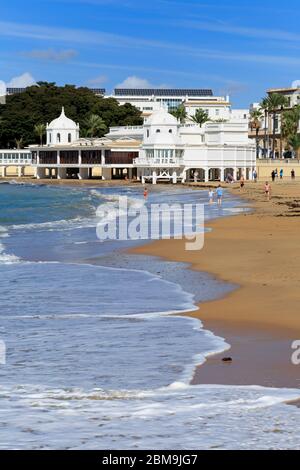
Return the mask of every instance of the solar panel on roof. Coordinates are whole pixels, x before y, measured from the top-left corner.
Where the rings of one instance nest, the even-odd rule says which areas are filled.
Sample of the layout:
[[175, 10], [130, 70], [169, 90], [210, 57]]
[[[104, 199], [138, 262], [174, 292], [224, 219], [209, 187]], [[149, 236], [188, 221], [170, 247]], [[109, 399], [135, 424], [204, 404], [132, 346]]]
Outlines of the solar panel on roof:
[[158, 96], [196, 96], [194, 97], [201, 96], [213, 96], [213, 93], [211, 89], [131, 89], [115, 88], [115, 96], [153, 96], [151, 95]]
[[91, 91], [95, 94], [105, 95], [106, 91], [106, 89], [102, 88], [90, 88], [90, 92]]

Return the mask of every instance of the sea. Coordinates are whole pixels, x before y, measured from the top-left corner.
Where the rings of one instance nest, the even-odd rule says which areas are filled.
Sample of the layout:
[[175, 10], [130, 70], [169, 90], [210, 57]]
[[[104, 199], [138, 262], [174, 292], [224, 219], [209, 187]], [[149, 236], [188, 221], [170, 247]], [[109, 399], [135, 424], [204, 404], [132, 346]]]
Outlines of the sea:
[[[65, 187], [12, 182], [0, 184], [0, 341], [6, 348], [6, 361], [0, 367], [0, 449], [177, 449], [300, 449], [300, 409], [286, 403], [300, 398], [300, 390], [266, 388], [255, 386], [190, 385], [196, 367], [212, 354], [229, 350], [225, 340], [204, 329], [200, 321], [182, 314], [195, 309], [197, 303], [220, 297], [237, 287], [220, 282], [208, 274], [189, 270], [187, 265], [144, 255], [129, 254], [128, 249], [146, 242], [138, 240], [99, 240], [96, 231], [99, 212], [117, 207], [119, 196], [126, 196], [130, 207], [144, 204], [142, 186], [137, 186], [89, 187]], [[208, 205], [208, 192], [168, 185], [151, 189], [146, 204], [204, 204], [206, 221], [220, 217], [231, 216], [248, 210], [244, 203], [225, 192], [223, 206]]]

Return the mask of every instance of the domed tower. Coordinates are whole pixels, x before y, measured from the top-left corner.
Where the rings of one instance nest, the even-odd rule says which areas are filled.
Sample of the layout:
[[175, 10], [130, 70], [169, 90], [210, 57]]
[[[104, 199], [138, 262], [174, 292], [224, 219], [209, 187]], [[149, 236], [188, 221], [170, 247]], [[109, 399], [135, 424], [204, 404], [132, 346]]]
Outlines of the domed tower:
[[163, 163], [173, 163], [175, 159], [182, 156], [182, 151], [183, 147], [179, 132], [179, 124], [176, 118], [170, 114], [163, 108], [153, 114], [144, 122], [144, 136], [142, 148], [144, 152], [144, 156], [148, 159]]
[[165, 108], [161, 108], [160, 110], [154, 113], [148, 118], [145, 120], [144, 127], [144, 145], [159, 143], [169, 143], [174, 142], [174, 138], [178, 137], [179, 131], [179, 124], [177, 120], [174, 116], [167, 112]]
[[160, 110], [152, 114], [144, 123], [144, 132], [143, 141], [138, 162], [140, 168], [139, 175], [142, 181], [149, 179], [155, 184], [158, 179], [172, 180], [175, 183], [180, 175], [180, 169], [183, 163], [184, 146], [181, 139], [179, 131], [180, 125], [175, 117], [167, 112], [163, 107]]
[[62, 111], [60, 116], [49, 124], [48, 123], [46, 128], [47, 134], [47, 145], [51, 146], [56, 145], [67, 145], [79, 139], [79, 124], [68, 118], [65, 114], [64, 107], [62, 107]]

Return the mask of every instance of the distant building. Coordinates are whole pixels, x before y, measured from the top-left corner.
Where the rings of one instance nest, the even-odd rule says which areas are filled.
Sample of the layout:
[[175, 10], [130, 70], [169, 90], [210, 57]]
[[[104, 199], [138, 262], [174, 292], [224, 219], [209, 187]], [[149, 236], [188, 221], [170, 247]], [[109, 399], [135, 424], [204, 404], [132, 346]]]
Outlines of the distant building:
[[[262, 109], [262, 117], [260, 121], [260, 125], [258, 132], [249, 119], [249, 137], [254, 139], [258, 138], [259, 152], [259, 157], [262, 158], [274, 158], [272, 159], [290, 158], [295, 156], [293, 152], [289, 149], [287, 142], [282, 138], [281, 131], [282, 114], [283, 110], [279, 109], [275, 117], [275, 152], [273, 156], [273, 116], [269, 115], [266, 117], [264, 112]], [[291, 87], [281, 88], [274, 88], [267, 90], [267, 95], [278, 94], [283, 95], [288, 100], [288, 106], [284, 110], [292, 109], [295, 106], [300, 105], [300, 81], [294, 81]], [[253, 103], [250, 107], [250, 111], [260, 109], [260, 103]], [[299, 123], [299, 131], [300, 129], [300, 121]]]

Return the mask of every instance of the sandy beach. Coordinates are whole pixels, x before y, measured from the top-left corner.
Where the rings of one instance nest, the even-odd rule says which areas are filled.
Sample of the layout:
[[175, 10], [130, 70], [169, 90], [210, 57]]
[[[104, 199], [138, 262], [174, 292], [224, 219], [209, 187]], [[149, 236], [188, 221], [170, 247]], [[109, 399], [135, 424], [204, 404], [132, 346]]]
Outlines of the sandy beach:
[[[263, 191], [263, 183], [248, 183], [242, 192], [237, 185], [233, 185], [228, 189], [233, 193], [248, 200], [254, 209], [251, 213], [216, 220], [207, 224], [214, 230], [206, 235], [204, 249], [198, 252], [185, 251], [185, 242], [181, 240], [163, 240], [135, 249], [135, 253], [147, 254], [190, 264], [191, 269], [204, 271], [224, 281], [235, 284], [237, 288], [224, 298], [199, 305], [199, 310], [190, 314], [201, 319], [205, 328], [224, 338], [231, 346], [230, 351], [209, 358], [205, 365], [198, 367], [192, 383], [197, 384], [205, 383], [214, 384], [258, 385], [274, 387], [300, 387], [300, 366], [293, 365], [291, 361], [292, 350], [291, 345], [293, 341], [300, 339], [300, 189], [300, 182], [286, 181], [277, 181], [272, 186], [272, 198], [270, 202], [266, 201]], [[232, 363], [222, 363], [223, 356], [229, 356], [233, 359]]]

